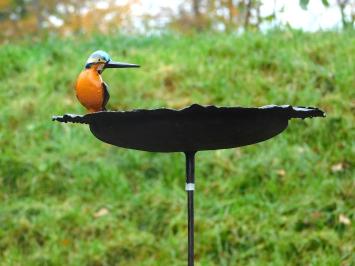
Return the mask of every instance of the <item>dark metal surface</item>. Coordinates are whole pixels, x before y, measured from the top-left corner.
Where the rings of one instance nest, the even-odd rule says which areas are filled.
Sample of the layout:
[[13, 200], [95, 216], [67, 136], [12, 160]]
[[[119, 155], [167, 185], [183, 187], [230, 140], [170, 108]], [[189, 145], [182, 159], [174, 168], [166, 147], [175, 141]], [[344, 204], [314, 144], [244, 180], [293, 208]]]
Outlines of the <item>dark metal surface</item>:
[[196, 104], [181, 110], [164, 109], [123, 111], [112, 112], [108, 111], [93, 113], [82, 116], [78, 115], [68, 115], [52, 117], [57, 121], [89, 124], [91, 132], [99, 139], [107, 143], [124, 148], [155, 152], [181, 152], [233, 148], [252, 144], [266, 140], [280, 133], [287, 128], [288, 120], [292, 118], [325, 117], [324, 112], [316, 108], [308, 107], [276, 106], [268, 106], [256, 108], [201, 106]]
[[[188, 200], [187, 204], [188, 210], [188, 266], [193, 266], [194, 264], [194, 190], [188, 190], [187, 188], [187, 194]], [[195, 170], [195, 152], [187, 152], [185, 153], [186, 161], [186, 184], [194, 184], [195, 182], [195, 178], [194, 174]]]

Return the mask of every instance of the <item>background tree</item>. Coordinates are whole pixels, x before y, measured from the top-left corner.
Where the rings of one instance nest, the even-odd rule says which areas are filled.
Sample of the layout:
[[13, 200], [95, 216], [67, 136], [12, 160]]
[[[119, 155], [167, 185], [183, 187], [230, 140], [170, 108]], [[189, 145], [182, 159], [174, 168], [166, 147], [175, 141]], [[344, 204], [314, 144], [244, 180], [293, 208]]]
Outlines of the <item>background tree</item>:
[[107, 32], [111, 30], [116, 30], [124, 24], [130, 22], [131, 7], [139, 1], [137, 0], [129, 1], [124, 4], [117, 4], [117, 1], [111, 0], [105, 1], [103, 5], [98, 5], [95, 1], [85, 0], [63, 0], [59, 2], [52, 0], [0, 0], [0, 39], [9, 38], [28, 34], [35, 35], [43, 34], [48, 31], [62, 33], [60, 34], [85, 33], [96, 31]]
[[[354, 27], [355, 15], [355, 2], [350, 0], [337, 0], [332, 4], [335, 5], [339, 8], [339, 10], [341, 17], [342, 26], [344, 29], [348, 28], [352, 28]], [[310, 0], [300, 0], [300, 4], [303, 9], [307, 10], [308, 5], [310, 2]], [[331, 4], [329, 0], [321, 0], [323, 4], [325, 7], [329, 7]], [[350, 10], [349, 11], [350, 14], [347, 14], [346, 10]]]
[[[133, 7], [139, 7], [141, 0], [131, 0], [119, 5], [117, 0], [107, 0], [98, 2], [91, 0], [63, 0], [59, 2], [54, 0], [0, 0], [0, 41], [11, 38], [24, 35], [39, 36], [48, 32], [66, 35], [77, 33], [90, 33], [97, 31], [104, 33], [120, 30], [137, 30], [133, 25], [138, 19], [142, 22], [137, 31], [148, 32], [156, 30], [161, 31], [169, 28], [185, 33], [206, 31], [217, 31], [238, 32], [242, 30], [258, 30], [262, 24], [270, 24], [275, 25], [277, 14], [282, 11], [276, 10], [277, 0], [273, 0], [275, 8], [273, 14], [261, 16], [260, 8], [264, 2], [263, 0], [196, 0], [184, 1], [175, 9], [164, 8], [157, 15], [143, 14], [139, 17], [132, 15]], [[339, 8], [342, 28], [354, 28], [355, 2], [350, 0], [311, 0], [315, 1], [322, 1], [323, 5], [327, 7]], [[307, 11], [310, 0], [299, 0], [300, 6]]]

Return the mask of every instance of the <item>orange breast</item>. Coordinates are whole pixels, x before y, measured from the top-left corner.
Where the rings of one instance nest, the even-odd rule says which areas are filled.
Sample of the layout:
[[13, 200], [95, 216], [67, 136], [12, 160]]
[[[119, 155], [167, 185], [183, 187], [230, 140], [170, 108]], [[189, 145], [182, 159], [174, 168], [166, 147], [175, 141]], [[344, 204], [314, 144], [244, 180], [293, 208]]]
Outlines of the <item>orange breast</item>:
[[76, 90], [76, 95], [81, 104], [87, 108], [89, 112], [94, 112], [101, 111], [102, 109], [104, 92], [102, 82], [102, 78], [95, 69], [86, 69], [81, 72], [77, 80], [75, 88]]

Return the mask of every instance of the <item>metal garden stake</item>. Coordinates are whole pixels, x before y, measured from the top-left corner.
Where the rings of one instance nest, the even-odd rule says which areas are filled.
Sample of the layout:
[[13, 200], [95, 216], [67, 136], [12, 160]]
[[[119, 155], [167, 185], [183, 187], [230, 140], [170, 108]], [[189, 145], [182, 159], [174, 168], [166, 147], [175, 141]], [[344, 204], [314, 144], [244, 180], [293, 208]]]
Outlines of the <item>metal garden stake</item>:
[[153, 152], [184, 152], [186, 159], [186, 188], [188, 200], [188, 266], [194, 266], [194, 223], [195, 155], [197, 151], [234, 148], [257, 143], [271, 138], [279, 134], [287, 128], [289, 120], [293, 118], [324, 117], [325, 113], [318, 108], [308, 107], [293, 107], [289, 105], [278, 106], [273, 105], [256, 108], [230, 107], [202, 106], [195, 104], [181, 110], [175, 110], [162, 108], [150, 110], [142, 109], [127, 111], [106, 111], [105, 107], [109, 98], [107, 86], [102, 80], [100, 75], [105, 68], [116, 68], [139, 67], [134, 64], [112, 62], [106, 51], [97, 51], [90, 56], [86, 64], [85, 69], [79, 76], [76, 87], [77, 96], [80, 102], [87, 108], [90, 113], [85, 115], [74, 115], [52, 116], [55, 121], [88, 124], [93, 135], [100, 140], [109, 144], [124, 148]]

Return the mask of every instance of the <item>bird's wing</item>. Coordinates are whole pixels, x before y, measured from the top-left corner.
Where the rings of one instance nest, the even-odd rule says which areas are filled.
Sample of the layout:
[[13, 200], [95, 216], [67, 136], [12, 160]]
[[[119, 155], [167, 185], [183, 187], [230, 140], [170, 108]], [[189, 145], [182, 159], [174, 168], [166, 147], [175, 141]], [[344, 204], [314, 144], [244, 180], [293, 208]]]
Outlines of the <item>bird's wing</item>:
[[103, 95], [104, 93], [103, 97], [102, 110], [106, 110], [106, 104], [108, 103], [110, 96], [109, 92], [108, 91], [108, 85], [104, 82], [102, 83], [103, 89]]

